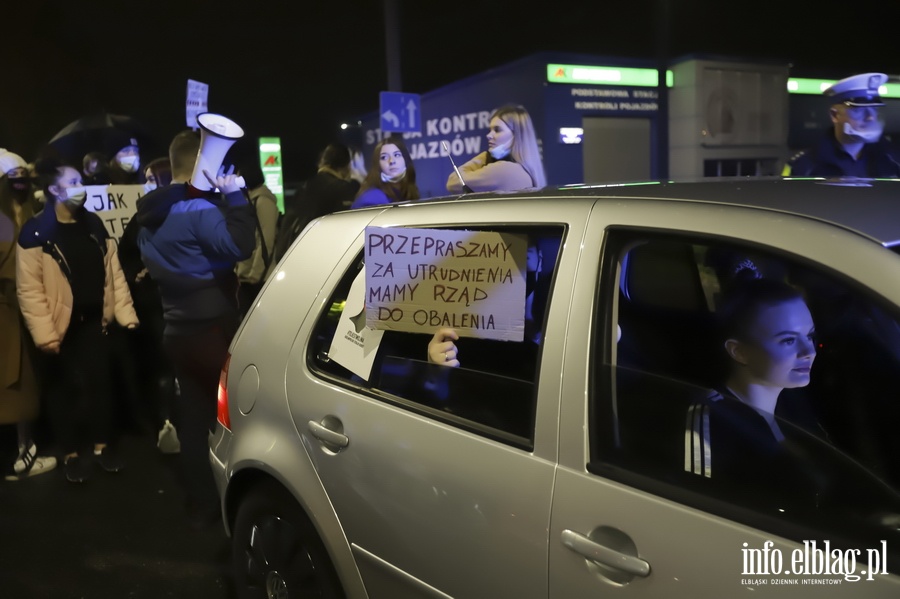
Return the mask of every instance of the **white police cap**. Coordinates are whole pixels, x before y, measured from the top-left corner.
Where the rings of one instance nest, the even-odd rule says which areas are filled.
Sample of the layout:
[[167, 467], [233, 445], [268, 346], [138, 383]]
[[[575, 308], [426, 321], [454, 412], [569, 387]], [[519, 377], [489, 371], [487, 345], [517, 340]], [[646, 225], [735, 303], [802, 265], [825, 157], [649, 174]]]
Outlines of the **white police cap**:
[[823, 93], [832, 100], [834, 105], [841, 103], [852, 106], [885, 106], [878, 89], [887, 82], [888, 76], [883, 73], [866, 73], [844, 78], [825, 89]]

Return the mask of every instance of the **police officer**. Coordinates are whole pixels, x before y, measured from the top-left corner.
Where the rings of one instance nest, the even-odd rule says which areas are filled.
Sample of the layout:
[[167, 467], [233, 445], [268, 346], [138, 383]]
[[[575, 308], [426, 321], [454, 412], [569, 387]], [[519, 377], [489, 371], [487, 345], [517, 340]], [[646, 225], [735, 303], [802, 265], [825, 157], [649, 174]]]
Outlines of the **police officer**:
[[800, 152], [789, 160], [783, 171], [784, 176], [836, 177], [845, 176], [871, 178], [900, 178], [900, 160], [888, 141], [882, 139], [884, 124], [880, 111], [884, 104], [879, 94], [879, 89], [887, 80], [887, 75], [880, 73], [865, 73], [840, 80], [829, 87], [822, 93], [833, 102], [829, 111], [833, 126], [824, 135], [816, 146]]

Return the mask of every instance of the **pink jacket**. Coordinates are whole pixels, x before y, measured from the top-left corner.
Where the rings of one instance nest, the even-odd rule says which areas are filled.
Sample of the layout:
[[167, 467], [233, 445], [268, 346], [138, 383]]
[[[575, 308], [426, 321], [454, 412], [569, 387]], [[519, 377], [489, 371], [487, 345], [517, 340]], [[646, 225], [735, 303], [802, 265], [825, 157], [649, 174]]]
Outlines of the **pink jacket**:
[[[43, 244], [25, 248], [19, 243], [16, 254], [16, 276], [17, 296], [24, 319], [36, 345], [43, 346], [56, 341], [61, 343], [69, 326], [72, 317], [73, 299], [72, 289], [60, 266], [51, 254], [44, 251]], [[134, 309], [129, 289], [118, 259], [115, 239], [106, 238], [105, 281], [102, 320], [104, 327], [114, 319], [122, 326], [137, 325], [139, 321]], [[29, 227], [27, 222], [23, 232]]]

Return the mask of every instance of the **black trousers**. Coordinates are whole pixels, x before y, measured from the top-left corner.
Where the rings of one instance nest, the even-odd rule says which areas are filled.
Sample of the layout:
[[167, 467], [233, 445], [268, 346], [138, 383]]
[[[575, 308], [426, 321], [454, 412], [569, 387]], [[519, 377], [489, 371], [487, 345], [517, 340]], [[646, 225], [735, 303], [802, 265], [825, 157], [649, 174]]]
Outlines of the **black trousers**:
[[164, 347], [164, 324], [161, 308], [157, 311], [145, 309], [138, 313], [141, 324], [137, 329], [125, 331], [128, 344], [126, 350], [130, 351], [136, 365], [135, 377], [139, 387], [138, 404], [131, 410], [141, 426], [149, 426], [155, 436], [165, 420], [172, 420], [177, 426], [177, 418], [173, 415], [175, 395], [175, 374], [168, 355]]
[[242, 318], [245, 316], [252, 306], [259, 294], [265, 282], [256, 283], [256, 284], [242, 283], [241, 282], [238, 290], [238, 296], [240, 316]]
[[226, 358], [229, 346], [238, 326], [238, 314], [228, 314], [189, 334], [171, 335], [167, 334], [164, 341], [166, 350], [174, 367], [180, 388], [180, 393], [175, 402], [175, 410], [179, 426], [178, 433], [181, 446], [179, 457], [182, 482], [189, 503], [198, 506], [214, 505], [219, 501], [209, 461], [209, 436], [215, 427], [220, 372]]
[[82, 453], [95, 443], [111, 443], [113, 415], [110, 385], [111, 380], [109, 339], [103, 330], [100, 316], [81, 319], [76, 315], [67, 330], [58, 354], [48, 354], [44, 360], [47, 409], [51, 429], [61, 450], [65, 454], [77, 452]]

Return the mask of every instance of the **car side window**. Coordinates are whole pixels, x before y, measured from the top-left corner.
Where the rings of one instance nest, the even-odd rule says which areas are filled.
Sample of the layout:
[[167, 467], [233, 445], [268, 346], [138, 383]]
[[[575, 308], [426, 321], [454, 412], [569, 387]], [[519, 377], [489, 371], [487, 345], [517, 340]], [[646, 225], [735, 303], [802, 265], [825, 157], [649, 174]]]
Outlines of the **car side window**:
[[733, 240], [611, 230], [604, 261], [596, 314], [612, 314], [612, 320], [595, 319], [591, 392], [591, 471], [663, 496], [800, 542], [825, 535], [836, 544], [876, 547], [886, 538], [889, 554], [900, 549], [900, 437], [893, 432], [900, 410], [895, 391], [900, 375], [900, 313], [866, 291], [816, 263]]
[[463, 337], [455, 342], [459, 352], [460, 367], [454, 368], [428, 362], [428, 345], [433, 333], [415, 333], [384, 330], [369, 377], [361, 377], [331, 358], [329, 351], [354, 282], [365, 267], [362, 253], [340, 280], [327, 303], [327, 308], [318, 318], [307, 354], [307, 360], [312, 370], [321, 376], [364, 393], [368, 396], [512, 445], [529, 449], [533, 446], [536, 390], [546, 309], [550, 301], [554, 270], [564, 233], [563, 228], [541, 226], [521, 227], [466, 227], [468, 231], [479, 230], [514, 234], [528, 240], [530, 256], [537, 255], [540, 260], [528, 260], [528, 267], [522, 274], [525, 278], [525, 332], [523, 341], [508, 341]]

